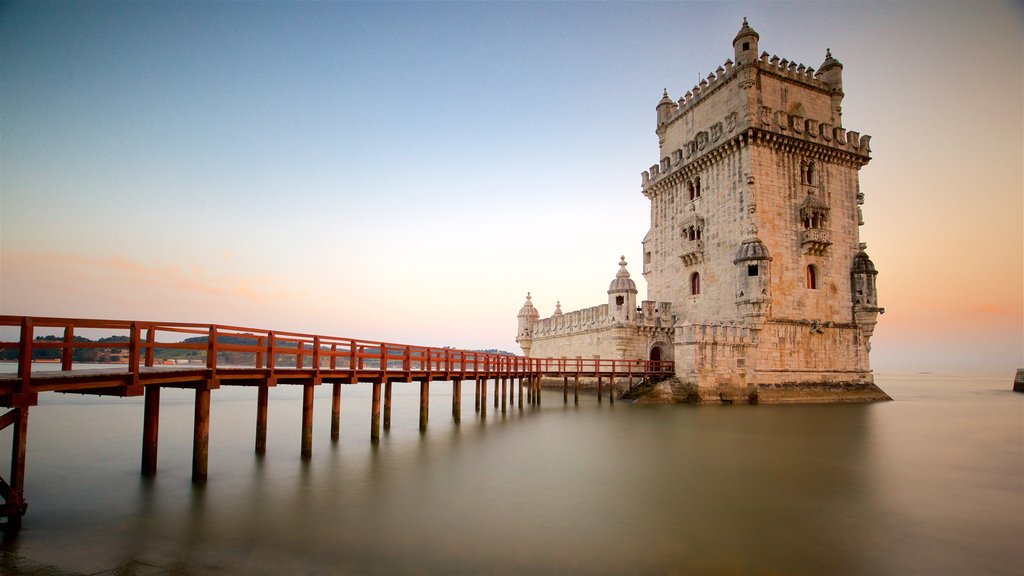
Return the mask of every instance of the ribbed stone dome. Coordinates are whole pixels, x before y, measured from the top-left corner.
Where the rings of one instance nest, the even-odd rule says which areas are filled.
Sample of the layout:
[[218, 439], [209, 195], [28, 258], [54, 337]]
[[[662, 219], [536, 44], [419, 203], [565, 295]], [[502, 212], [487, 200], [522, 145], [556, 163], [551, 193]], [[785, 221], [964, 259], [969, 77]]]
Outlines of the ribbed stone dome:
[[526, 295], [526, 300], [523, 306], [518, 313], [518, 318], [527, 318], [534, 320], [539, 318], [539, 313], [532, 304], [530, 292]]
[[836, 59], [831, 55], [830, 49], [826, 49], [826, 54], [825, 59], [819, 68], [818, 71], [819, 74], [836, 67], [842, 70], [843, 65]]
[[626, 269], [626, 264], [625, 257], [621, 256], [619, 264], [620, 268], [615, 278], [609, 285], [608, 293], [626, 292], [637, 293], [636, 284], [631, 280], [630, 275]]
[[771, 261], [772, 259], [766, 246], [756, 236], [745, 239], [741, 244], [737, 252], [734, 260], [734, 264], [738, 264], [742, 262], [751, 261]]
[[751, 27], [749, 25], [746, 18], [744, 16], [741, 28], [734, 39], [732, 44], [737, 44], [735, 43], [744, 37], [751, 36], [755, 38], [755, 39], [759, 39], [759, 34]]
[[853, 258], [852, 271], [855, 274], [868, 274], [872, 275], [877, 274], [875, 266], [863, 249]]

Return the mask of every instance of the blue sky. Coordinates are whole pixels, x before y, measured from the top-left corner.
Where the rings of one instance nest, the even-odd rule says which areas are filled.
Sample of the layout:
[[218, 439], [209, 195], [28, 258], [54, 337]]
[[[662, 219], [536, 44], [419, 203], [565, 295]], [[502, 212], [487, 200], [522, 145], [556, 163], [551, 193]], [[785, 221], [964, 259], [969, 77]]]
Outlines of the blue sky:
[[561, 299], [565, 311], [602, 303], [622, 253], [645, 294], [638, 260], [650, 217], [638, 174], [658, 160], [654, 107], [666, 87], [675, 99], [724, 62], [744, 15], [759, 33], [761, 50], [818, 68], [828, 47], [844, 65], [845, 127], [873, 135], [874, 160], [860, 172], [867, 224], [860, 231], [879, 270], [880, 301], [888, 310], [876, 331], [873, 361], [880, 370], [1007, 370], [1024, 363], [1022, 201], [1024, 28], [1021, 7], [1006, 3], [683, 3], [4, 2], [0, 7], [0, 305], [2, 313], [216, 322], [414, 343], [514, 349], [515, 314], [529, 289], [544, 315]]

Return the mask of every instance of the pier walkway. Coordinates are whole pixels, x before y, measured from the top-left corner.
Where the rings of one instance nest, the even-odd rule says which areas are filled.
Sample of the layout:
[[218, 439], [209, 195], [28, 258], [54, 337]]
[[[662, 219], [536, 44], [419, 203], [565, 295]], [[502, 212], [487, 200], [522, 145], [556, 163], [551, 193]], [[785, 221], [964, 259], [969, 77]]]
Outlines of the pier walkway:
[[[429, 384], [435, 381], [452, 381], [452, 418], [461, 421], [461, 382], [475, 381], [475, 409], [486, 415], [488, 380], [494, 380], [494, 407], [505, 410], [508, 405], [540, 404], [540, 378], [563, 378], [563, 399], [567, 402], [570, 377], [577, 403], [581, 378], [597, 379], [599, 402], [603, 396], [602, 385], [607, 380], [609, 401], [614, 401], [616, 381], [672, 376], [672, 361], [532, 358], [510, 355], [211, 324], [33, 317], [4, 315], [0, 317], [0, 352], [16, 358], [18, 372], [0, 373], [0, 406], [9, 409], [0, 416], [0, 430], [13, 427], [10, 478], [0, 478], [0, 515], [8, 532], [18, 530], [27, 507], [24, 495], [24, 484], [29, 408], [36, 405], [40, 393], [57, 392], [127, 397], [144, 396], [141, 474], [154, 476], [157, 466], [158, 430], [161, 387], [195, 389], [192, 478], [196, 484], [207, 481], [211, 392], [223, 386], [250, 386], [257, 390], [255, 451], [262, 454], [266, 449], [268, 390], [278, 385], [303, 386], [301, 457], [308, 460], [312, 453], [313, 390], [317, 385], [332, 384], [332, 440], [338, 440], [342, 384], [372, 383], [370, 442], [379, 442], [381, 426], [390, 427], [393, 383], [419, 383], [419, 429], [427, 427]], [[45, 357], [60, 365], [60, 370], [33, 370], [33, 361]], [[82, 367], [84, 354], [112, 362], [102, 367]], [[174, 357], [178, 363], [158, 364], [158, 357]]]

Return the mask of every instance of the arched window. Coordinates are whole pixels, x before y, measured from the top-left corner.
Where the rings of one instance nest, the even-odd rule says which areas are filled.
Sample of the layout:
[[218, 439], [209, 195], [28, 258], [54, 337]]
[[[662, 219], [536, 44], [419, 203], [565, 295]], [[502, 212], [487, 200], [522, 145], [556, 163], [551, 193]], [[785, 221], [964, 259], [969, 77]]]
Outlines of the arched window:
[[700, 277], [699, 273], [695, 272], [690, 276], [690, 283], [691, 295], [700, 295]]
[[692, 180], [688, 182], [688, 190], [689, 200], [692, 200], [691, 201], [695, 199], [695, 190], [694, 183]]
[[694, 197], [698, 199], [701, 195], [701, 185], [700, 176], [694, 178]]
[[813, 265], [808, 265], [806, 269], [806, 287], [809, 289], [817, 289], [818, 285], [817, 274], [817, 268]]
[[814, 185], [815, 181], [815, 166], [814, 162], [808, 162], [806, 170], [806, 185]]

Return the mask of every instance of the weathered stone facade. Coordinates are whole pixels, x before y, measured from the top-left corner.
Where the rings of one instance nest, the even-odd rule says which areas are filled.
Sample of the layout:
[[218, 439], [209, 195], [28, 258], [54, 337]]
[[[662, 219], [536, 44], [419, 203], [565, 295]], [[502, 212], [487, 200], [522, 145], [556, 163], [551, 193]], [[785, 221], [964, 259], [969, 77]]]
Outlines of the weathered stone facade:
[[643, 241], [643, 270], [650, 298], [636, 307], [636, 289], [623, 260], [608, 292], [609, 304], [541, 319], [528, 298], [519, 316], [518, 340], [526, 354], [537, 357], [670, 358], [676, 362], [675, 396], [678, 400], [775, 402], [888, 400], [888, 396], [874, 385], [869, 363], [870, 338], [879, 313], [875, 285], [876, 271], [859, 240], [863, 200], [857, 173], [870, 159], [870, 137], [842, 128], [842, 65], [828, 52], [819, 70], [757, 51], [759, 35], [745, 22], [733, 42], [734, 56], [676, 102], [665, 93], [656, 107], [660, 161], [642, 174], [642, 193], [651, 201], [651, 227]]

